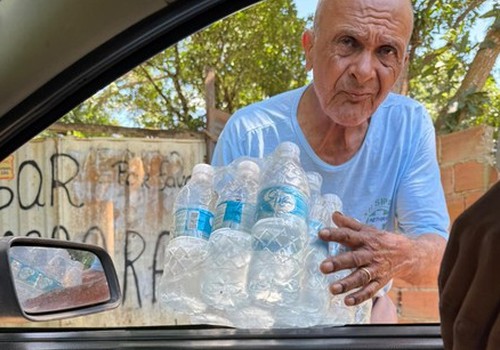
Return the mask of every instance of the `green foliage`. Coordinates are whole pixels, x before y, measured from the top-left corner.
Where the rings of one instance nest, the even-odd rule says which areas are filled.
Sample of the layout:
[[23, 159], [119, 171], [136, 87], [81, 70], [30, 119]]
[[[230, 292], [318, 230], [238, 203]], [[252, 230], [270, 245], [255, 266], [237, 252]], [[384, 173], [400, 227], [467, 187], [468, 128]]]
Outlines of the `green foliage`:
[[[114, 111], [118, 107], [113, 97], [114, 95], [118, 94], [118, 90], [115, 84], [113, 83], [73, 109], [62, 118], [61, 118], [60, 122], [65, 123], [76, 124], [115, 125], [119, 125], [119, 121]], [[44, 138], [53, 137], [56, 135], [49, 130], [45, 130], [36, 137]], [[71, 132], [71, 136], [83, 138], [89, 136], [89, 135], [81, 131], [75, 130]], [[92, 136], [96, 137], [101, 136], [108, 136], [110, 135], [92, 133]]]
[[[292, 0], [273, 0], [255, 6], [216, 23], [157, 55], [121, 78], [106, 91], [100, 92], [106, 101], [100, 112], [134, 121], [137, 126], [175, 130], [199, 130], [205, 128], [205, 75], [208, 66], [216, 71], [216, 107], [229, 112], [256, 101], [305, 84], [307, 76], [303, 63], [304, 58], [301, 46], [301, 35], [308, 21], [297, 17], [296, 7]], [[100, 116], [91, 106], [98, 104], [99, 96], [92, 98], [78, 109], [86, 111], [91, 118]]]
[[217, 23], [206, 30], [191, 37], [186, 44], [188, 51], [187, 59], [191, 68], [198, 76], [193, 81], [199, 90], [203, 91], [202, 78], [206, 67], [213, 67], [217, 75], [217, 108], [232, 112], [241, 107], [250, 103], [305, 84], [307, 76], [303, 64], [303, 53], [300, 41], [301, 34], [306, 26], [306, 21], [298, 18], [295, 5], [291, 0], [280, 0], [261, 4], [246, 12], [241, 12], [232, 17]]
[[[491, 8], [491, 1], [483, 0], [469, 0], [465, 1], [447, 0], [414, 0], [415, 18], [415, 27], [410, 47], [411, 61], [409, 76], [409, 95], [423, 103], [429, 111], [432, 117], [436, 119], [443, 108], [448, 105], [456, 93], [475, 55], [480, 48], [484, 47], [487, 43], [477, 43], [475, 38], [471, 37], [471, 30], [480, 18], [495, 18], [498, 14], [498, 7]], [[497, 84], [491, 76], [484, 88], [478, 92], [465, 93], [458, 103], [454, 103], [446, 118], [445, 123], [449, 132], [480, 123], [498, 126], [498, 109], [493, 109], [500, 104], [500, 97]], [[468, 117], [466, 121], [460, 125], [456, 123], [459, 114], [465, 111]]]
[[[311, 22], [311, 18], [305, 19], [298, 18], [294, 0], [269, 0], [216, 23], [157, 55], [118, 80], [75, 109], [65, 117], [64, 121], [73, 122], [111, 124], [119, 123], [142, 127], [175, 130], [200, 130], [205, 128], [205, 77], [208, 66], [216, 71], [216, 107], [231, 113], [241, 107], [287, 90], [304, 85], [308, 79], [304, 66], [304, 56], [300, 41], [302, 32]], [[415, 27], [409, 48], [410, 64], [408, 75], [408, 95], [425, 104], [434, 120], [456, 94], [480, 45], [471, 34], [471, 29], [480, 18], [498, 19], [499, 7], [491, 5], [493, 0], [413, 0], [415, 12]], [[479, 123], [498, 125], [498, 114], [500, 99], [498, 84], [491, 77], [482, 92], [468, 93], [454, 106], [456, 110], [450, 112], [446, 123], [450, 131]], [[458, 114], [466, 109], [468, 118], [458, 126]], [[485, 42], [482, 46], [494, 44]]]
[[492, 77], [487, 82], [483, 91], [473, 93], [469, 94], [458, 104], [457, 109], [465, 109], [471, 117], [466, 120], [459, 128], [466, 128], [477, 125], [489, 125], [498, 128], [500, 127], [500, 89]]

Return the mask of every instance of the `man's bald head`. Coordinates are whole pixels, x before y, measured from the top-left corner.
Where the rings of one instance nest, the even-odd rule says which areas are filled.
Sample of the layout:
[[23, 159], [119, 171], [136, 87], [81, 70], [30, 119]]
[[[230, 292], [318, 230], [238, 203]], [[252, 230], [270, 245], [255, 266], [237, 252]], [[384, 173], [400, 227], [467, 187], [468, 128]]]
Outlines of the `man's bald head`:
[[303, 33], [302, 41], [306, 56], [306, 68], [313, 70], [314, 94], [324, 114], [336, 123], [345, 127], [353, 127], [363, 125], [373, 114], [390, 92], [401, 73], [408, 59], [407, 48], [412, 32], [413, 13], [409, 0], [319, 0], [316, 16], [315, 30], [308, 30]]
[[[328, 6], [335, 6], [335, 2], [344, 1], [359, 1], [363, 2], [365, 0], [318, 0], [315, 13], [314, 20], [314, 31], [316, 34], [319, 33], [320, 23], [323, 19], [324, 9]], [[411, 24], [411, 30], [408, 39], [408, 44], [413, 30], [414, 21], [413, 6], [411, 0], [376, 0], [383, 2], [391, 1], [395, 3], [395, 7], [400, 7], [403, 15], [407, 16]]]

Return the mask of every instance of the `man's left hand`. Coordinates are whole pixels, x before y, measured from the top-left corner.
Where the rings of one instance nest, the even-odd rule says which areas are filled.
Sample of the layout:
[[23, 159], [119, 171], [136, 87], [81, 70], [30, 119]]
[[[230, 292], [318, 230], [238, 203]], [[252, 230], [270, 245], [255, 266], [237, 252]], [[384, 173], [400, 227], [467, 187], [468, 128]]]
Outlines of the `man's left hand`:
[[412, 264], [414, 253], [415, 241], [403, 235], [379, 230], [373, 227], [365, 225], [354, 219], [337, 212], [332, 215], [337, 228], [320, 229], [319, 236], [324, 241], [338, 242], [351, 250], [328, 258], [321, 264], [320, 269], [325, 274], [345, 269], [353, 269], [352, 273], [346, 277], [335, 282], [330, 287], [330, 291], [334, 294], [342, 294], [355, 289], [360, 289], [345, 297], [345, 304], [350, 306], [359, 304], [366, 300], [374, 297], [378, 290], [388, 283], [391, 279], [407, 269], [408, 264]]

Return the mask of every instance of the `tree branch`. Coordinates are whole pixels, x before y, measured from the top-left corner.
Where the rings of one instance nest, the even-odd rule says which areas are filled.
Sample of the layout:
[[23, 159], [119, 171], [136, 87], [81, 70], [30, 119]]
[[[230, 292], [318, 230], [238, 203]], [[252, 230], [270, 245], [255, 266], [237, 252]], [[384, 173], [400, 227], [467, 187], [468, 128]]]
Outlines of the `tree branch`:
[[163, 94], [163, 92], [161, 88], [156, 84], [154, 80], [146, 69], [141, 65], [139, 68], [145, 76], [148, 81], [152, 84], [154, 88], [162, 98], [168, 105], [169, 102], [169, 98]]
[[175, 67], [176, 71], [173, 81], [175, 89], [176, 89], [178, 95], [181, 102], [182, 108], [184, 112], [184, 116], [190, 116], [188, 103], [183, 93], [182, 88], [179, 82], [178, 70], [181, 65], [178, 47], [177, 43], [173, 48], [174, 48]]
[[470, 12], [477, 8], [485, 2], [487, 0], [474, 0], [469, 3], [469, 4], [465, 10], [457, 17], [453, 25], [453, 29], [459, 26], [464, 20]]
[[[448, 112], [450, 106], [466, 97], [468, 95], [482, 89], [495, 63], [497, 58], [500, 54], [500, 17], [496, 19], [489, 29], [464, 78], [455, 95], [450, 100], [446, 106], [441, 110], [436, 121], [435, 126], [437, 131], [441, 132], [445, 131], [446, 122], [449, 115]], [[457, 125], [464, 121], [467, 116], [467, 112], [463, 109], [457, 113], [456, 119], [452, 121]]]

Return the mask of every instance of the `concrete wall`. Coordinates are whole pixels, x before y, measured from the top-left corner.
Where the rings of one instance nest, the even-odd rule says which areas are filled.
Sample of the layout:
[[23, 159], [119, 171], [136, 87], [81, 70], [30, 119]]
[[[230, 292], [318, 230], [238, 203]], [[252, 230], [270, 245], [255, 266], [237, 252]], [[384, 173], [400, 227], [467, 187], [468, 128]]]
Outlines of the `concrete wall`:
[[142, 324], [146, 325], [171, 324], [182, 321], [164, 313], [159, 308], [155, 291], [162, 273], [164, 248], [169, 239], [172, 222], [172, 207], [176, 195], [189, 178], [194, 164], [204, 161], [206, 145], [204, 139], [198, 140], [98, 139], [86, 140], [73, 140], [64, 138], [30, 142], [2, 163], [0, 170], [0, 235], [16, 235], [66, 239], [72, 241], [92, 243], [104, 247], [112, 256], [118, 272], [123, 293], [123, 305], [117, 310], [89, 317], [62, 321], [62, 325], [85, 326]]

